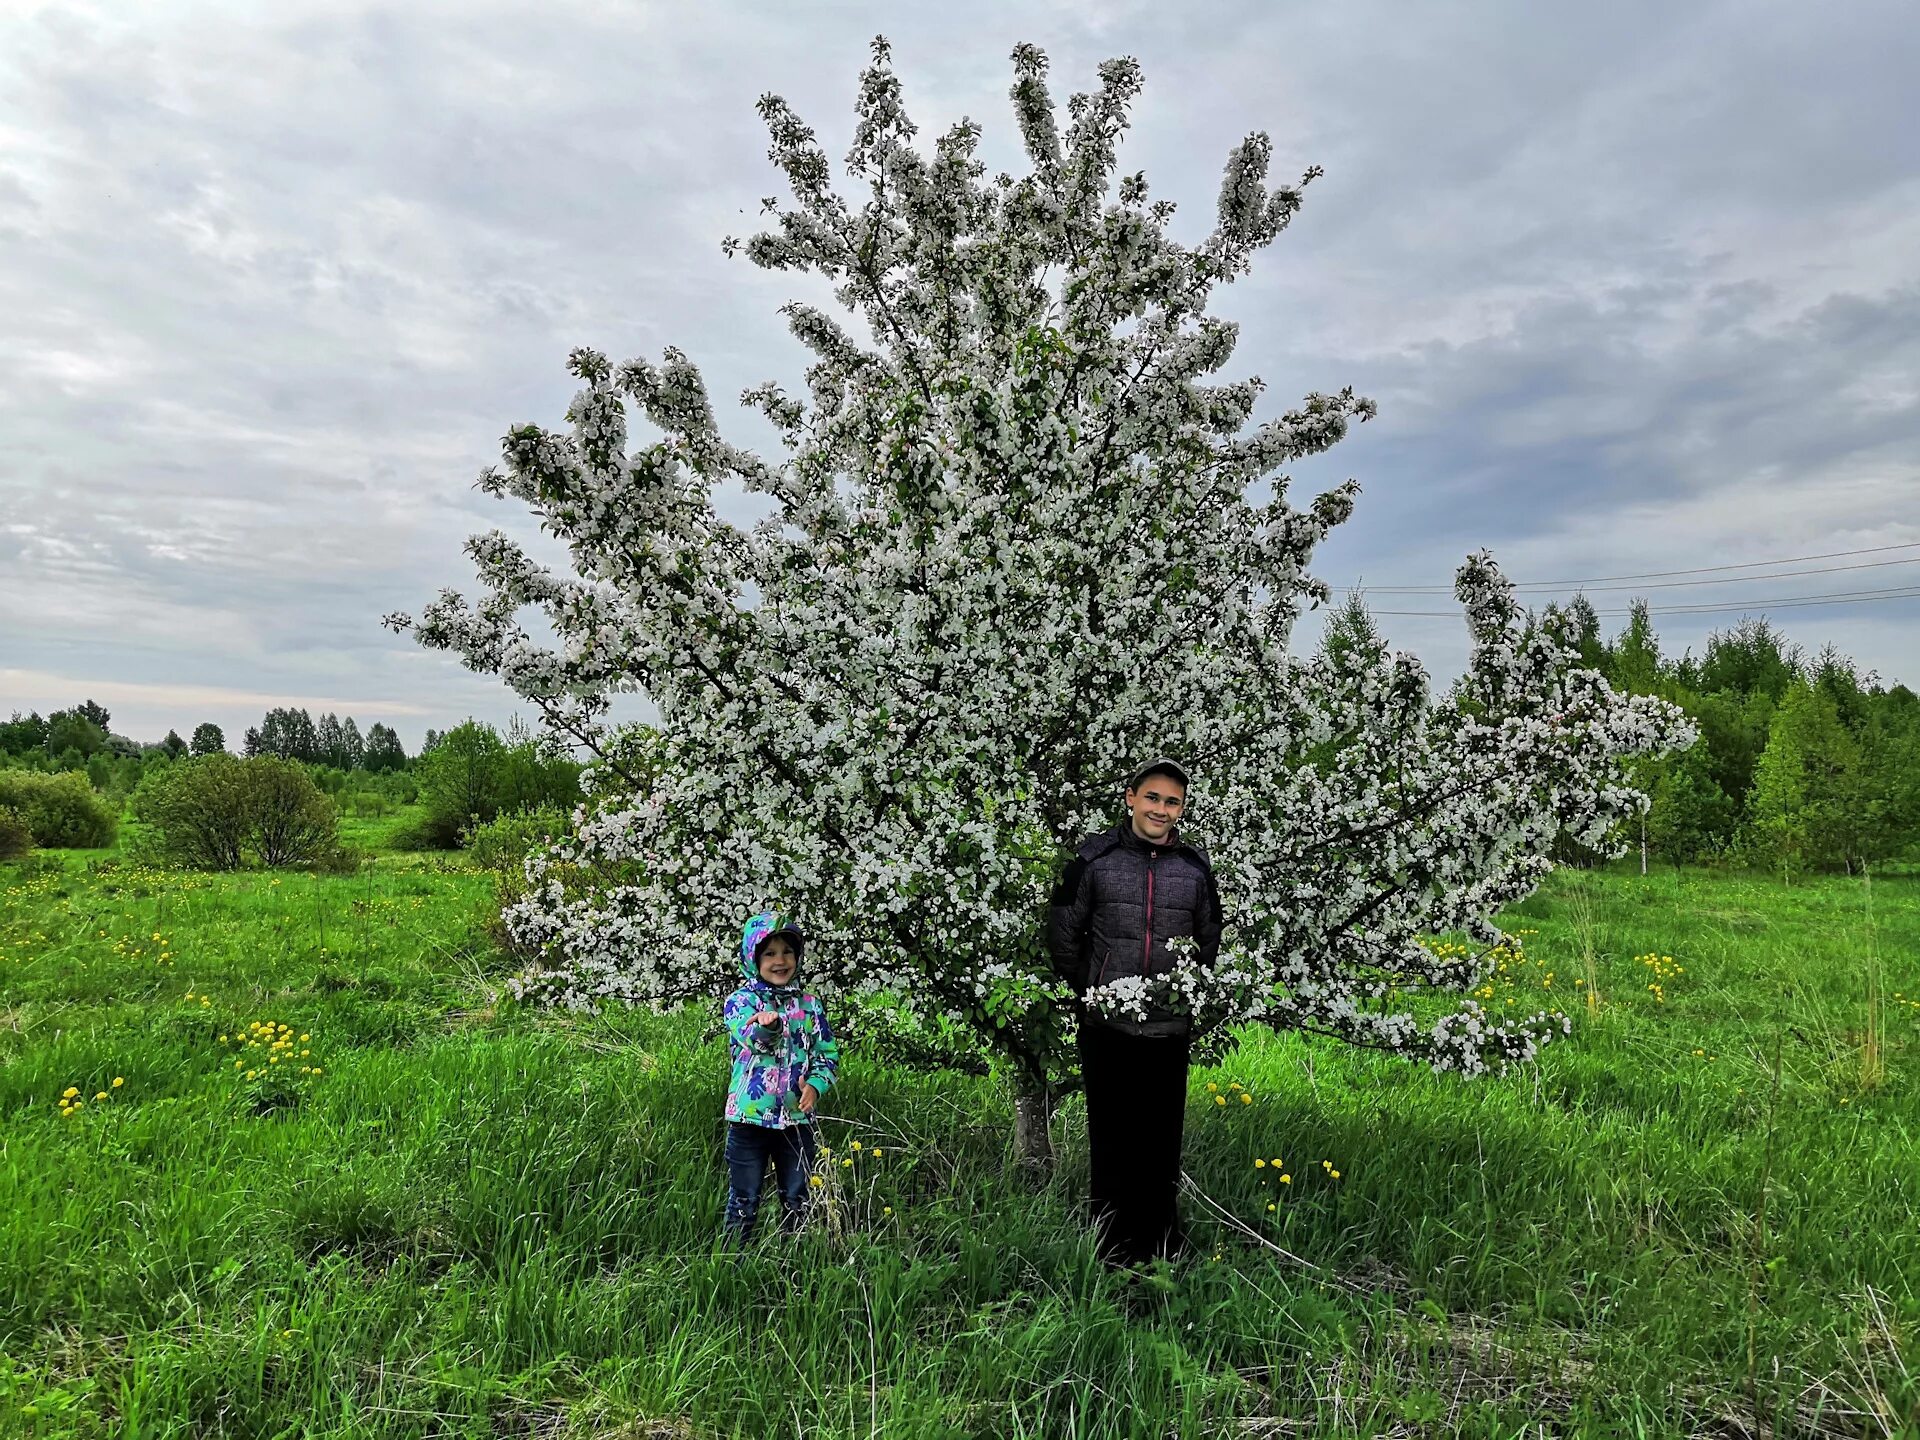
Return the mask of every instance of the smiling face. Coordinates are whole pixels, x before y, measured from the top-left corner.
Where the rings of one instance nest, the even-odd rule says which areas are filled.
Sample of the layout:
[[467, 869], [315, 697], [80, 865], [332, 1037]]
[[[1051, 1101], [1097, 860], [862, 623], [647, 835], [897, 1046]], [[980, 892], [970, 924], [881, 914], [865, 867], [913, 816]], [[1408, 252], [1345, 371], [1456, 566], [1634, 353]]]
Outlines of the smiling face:
[[1164, 843], [1184, 809], [1186, 789], [1178, 780], [1164, 773], [1154, 773], [1141, 780], [1137, 788], [1127, 790], [1125, 794], [1134, 833], [1151, 844]]
[[789, 936], [775, 934], [763, 941], [757, 952], [757, 967], [759, 975], [770, 984], [783, 985], [790, 983], [797, 970], [797, 954]]

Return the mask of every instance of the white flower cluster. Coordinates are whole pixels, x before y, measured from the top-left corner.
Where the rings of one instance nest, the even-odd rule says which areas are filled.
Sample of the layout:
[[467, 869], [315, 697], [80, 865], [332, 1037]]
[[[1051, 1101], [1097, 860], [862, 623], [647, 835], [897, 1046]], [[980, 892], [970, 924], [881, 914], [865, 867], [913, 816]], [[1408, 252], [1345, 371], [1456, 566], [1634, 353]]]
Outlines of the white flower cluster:
[[[1176, 243], [1142, 176], [1116, 177], [1116, 152], [1141, 75], [1132, 60], [1110, 61], [1060, 125], [1040, 51], [1015, 50], [1013, 98], [1032, 173], [986, 179], [971, 121], [919, 147], [883, 42], [876, 42], [846, 163], [859, 200], [842, 197], [815, 134], [773, 95], [760, 105], [794, 202], [742, 248], [754, 264], [824, 276], [852, 324], [806, 304], [785, 307], [790, 331], [813, 355], [804, 399], [763, 384], [742, 397], [779, 429], [785, 454], [770, 463], [721, 439], [698, 369], [675, 349], [658, 365], [577, 351], [569, 432], [517, 426], [482, 487], [525, 503], [569, 547], [572, 575], [553, 573], [497, 532], [469, 542], [485, 593], [473, 606], [451, 591], [393, 625], [504, 680], [598, 758], [571, 838], [527, 862], [532, 892], [505, 919], [548, 959], [524, 991], [578, 1007], [609, 997], [667, 1005], [732, 982], [727, 937], [743, 916], [773, 901], [803, 918], [812, 979], [971, 1050], [1042, 1084], [1064, 1061], [1062, 1006], [1038, 939], [1050, 885], [1068, 848], [1115, 818], [1119, 781], [1144, 754], [1177, 753], [1194, 767], [1193, 831], [1214, 855], [1229, 939], [1211, 968], [1186, 957], [1151, 988], [1211, 1024], [1256, 1020], [1326, 1033], [1470, 1073], [1531, 1055], [1550, 1024], [1494, 1022], [1468, 1003], [1439, 1026], [1417, 1027], [1394, 996], [1472, 986], [1483, 966], [1432, 955], [1418, 937], [1461, 927], [1491, 939], [1490, 914], [1537, 885], [1559, 828], [1594, 842], [1642, 803], [1623, 765], [1689, 738], [1672, 706], [1614, 694], [1557, 633], [1533, 627], [1484, 553], [1463, 564], [1456, 589], [1474, 640], [1470, 670], [1454, 693], [1435, 700], [1417, 658], [1378, 647], [1304, 661], [1287, 653], [1295, 618], [1329, 593], [1307, 570], [1315, 545], [1353, 510], [1352, 481], [1296, 508], [1283, 466], [1335, 444], [1373, 405], [1345, 390], [1258, 420], [1259, 380], [1215, 382], [1237, 332], [1206, 307], [1293, 218], [1306, 182], [1269, 188], [1270, 141], [1253, 135], [1229, 158], [1213, 231], [1198, 245]], [[658, 736], [602, 725], [609, 693], [643, 689], [661, 711]], [[749, 528], [719, 518], [711, 491], [730, 479], [770, 498], [773, 517]], [[1097, 999], [1126, 1014], [1149, 987], [1120, 982]], [[542, 645], [520, 623], [530, 609], [558, 639]], [[629, 441], [629, 405], [653, 427], [650, 439]]]

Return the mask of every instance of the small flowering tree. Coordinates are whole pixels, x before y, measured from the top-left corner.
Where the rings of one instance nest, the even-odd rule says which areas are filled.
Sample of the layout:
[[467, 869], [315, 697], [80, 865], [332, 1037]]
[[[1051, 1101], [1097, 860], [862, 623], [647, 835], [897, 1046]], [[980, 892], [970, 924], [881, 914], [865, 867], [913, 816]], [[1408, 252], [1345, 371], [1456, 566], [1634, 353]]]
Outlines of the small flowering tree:
[[[1491, 912], [1536, 885], [1561, 826], [1597, 842], [1645, 800], [1626, 783], [1624, 762], [1686, 739], [1677, 710], [1616, 693], [1576, 659], [1556, 621], [1534, 625], [1484, 552], [1461, 565], [1456, 588], [1475, 645], [1456, 692], [1436, 702], [1419, 661], [1366, 636], [1309, 660], [1288, 654], [1293, 623], [1329, 591], [1306, 571], [1315, 546], [1354, 506], [1352, 481], [1296, 507], [1283, 467], [1330, 446], [1374, 407], [1349, 389], [1255, 421], [1261, 381], [1208, 381], [1231, 357], [1237, 328], [1207, 307], [1293, 219], [1307, 181], [1270, 187], [1268, 136], [1253, 134], [1229, 156], [1212, 233], [1190, 246], [1167, 234], [1173, 207], [1115, 166], [1141, 70], [1130, 58], [1103, 64], [1096, 92], [1072, 97], [1063, 134], [1038, 49], [1015, 49], [1012, 99], [1032, 172], [986, 180], [971, 120], [918, 149], [884, 41], [876, 41], [845, 166], [859, 199], [837, 193], [819, 140], [775, 95], [759, 104], [794, 202], [740, 249], [757, 265], [825, 276], [843, 315], [795, 301], [782, 312], [812, 359], [804, 398], [765, 383], [742, 397], [778, 427], [784, 453], [769, 461], [722, 438], [696, 366], [679, 350], [618, 366], [581, 349], [568, 432], [517, 426], [481, 487], [525, 502], [570, 549], [572, 575], [541, 567], [498, 531], [468, 542], [486, 594], [471, 607], [454, 591], [388, 623], [501, 679], [596, 756], [571, 836], [527, 860], [528, 893], [503, 918], [542, 960], [520, 991], [583, 1008], [607, 997], [664, 1005], [716, 994], [733, 976], [723, 937], [741, 916], [775, 903], [805, 918], [812, 969], [874, 1042], [945, 1065], [1004, 1064], [1014, 1080], [1022, 1155], [1043, 1156], [1050, 1103], [1067, 1074], [1066, 1009], [1040, 940], [1046, 898], [1066, 847], [1116, 818], [1119, 779], [1148, 753], [1178, 754], [1195, 774], [1191, 826], [1215, 859], [1229, 929], [1214, 964], [1186, 953], [1167, 974], [1105, 987], [1091, 1003], [1114, 1014], [1169, 996], [1215, 1035], [1236, 1021], [1303, 1029], [1472, 1074], [1527, 1058], [1565, 1022], [1549, 1014], [1494, 1020], [1464, 995], [1491, 962], [1423, 947], [1421, 936], [1461, 928], [1492, 944]], [[716, 515], [712, 488], [726, 480], [767, 498], [768, 519], [744, 528]], [[608, 695], [635, 689], [658, 704], [658, 732], [607, 727]], [[539, 643], [520, 621], [539, 613], [558, 641]], [[630, 445], [629, 404], [655, 432]]]

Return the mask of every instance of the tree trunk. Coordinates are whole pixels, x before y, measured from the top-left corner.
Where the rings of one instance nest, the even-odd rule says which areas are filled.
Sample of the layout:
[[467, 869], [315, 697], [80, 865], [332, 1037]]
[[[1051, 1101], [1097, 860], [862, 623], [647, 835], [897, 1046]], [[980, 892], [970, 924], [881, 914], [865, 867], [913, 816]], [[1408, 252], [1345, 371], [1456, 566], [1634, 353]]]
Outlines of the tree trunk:
[[1644, 877], [1647, 873], [1648, 868], [1647, 855], [1647, 837], [1645, 820], [1642, 819], [1639, 826], [1640, 842], [1639, 846], [1640, 854], [1641, 875]]
[[1051, 1174], [1055, 1158], [1051, 1130], [1051, 1126], [1058, 1104], [1058, 1096], [1050, 1087], [1022, 1079], [1018, 1084], [1014, 1099], [1014, 1143], [1016, 1159], [1022, 1172], [1035, 1179], [1044, 1179]]

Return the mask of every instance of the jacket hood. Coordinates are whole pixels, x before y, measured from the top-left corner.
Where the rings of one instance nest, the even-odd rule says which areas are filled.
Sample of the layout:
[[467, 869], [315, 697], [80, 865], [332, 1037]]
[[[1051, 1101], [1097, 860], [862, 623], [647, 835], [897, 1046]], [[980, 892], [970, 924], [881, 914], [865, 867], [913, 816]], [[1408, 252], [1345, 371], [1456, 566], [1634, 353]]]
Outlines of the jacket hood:
[[739, 950], [740, 971], [746, 980], [764, 985], [770, 983], [762, 980], [757, 967], [757, 954], [762, 942], [774, 935], [783, 935], [791, 941], [796, 955], [795, 976], [788, 986], [778, 988], [791, 988], [799, 984], [804, 954], [803, 937], [795, 919], [784, 912], [768, 911], [754, 915], [746, 922], [742, 931]]

